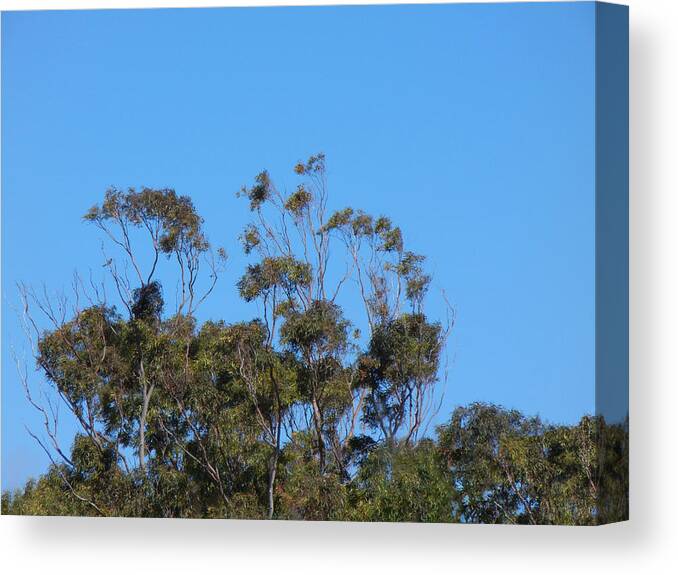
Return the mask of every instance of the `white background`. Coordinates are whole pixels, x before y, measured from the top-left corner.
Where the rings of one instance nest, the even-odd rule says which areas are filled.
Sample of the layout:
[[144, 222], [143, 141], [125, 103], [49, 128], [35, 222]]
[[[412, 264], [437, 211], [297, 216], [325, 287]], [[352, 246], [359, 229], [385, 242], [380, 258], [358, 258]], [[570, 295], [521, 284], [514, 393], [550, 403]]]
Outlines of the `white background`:
[[[677, 369], [678, 283], [676, 248], [678, 244], [676, 165], [678, 161], [678, 3], [674, 0], [631, 0], [630, 60], [631, 64], [631, 361], [631, 520], [624, 524], [594, 528], [381, 524], [169, 520], [142, 520], [0, 517], [0, 568], [6, 573], [79, 573], [164, 572], [209, 573], [229, 571], [249, 573], [416, 573], [440, 572], [505, 573], [678, 573], [678, 452], [676, 424], [678, 377]], [[0, 9], [261, 5], [275, 2], [213, 0], [43, 1], [0, 1]], [[321, 0], [294, 4], [332, 4]]]

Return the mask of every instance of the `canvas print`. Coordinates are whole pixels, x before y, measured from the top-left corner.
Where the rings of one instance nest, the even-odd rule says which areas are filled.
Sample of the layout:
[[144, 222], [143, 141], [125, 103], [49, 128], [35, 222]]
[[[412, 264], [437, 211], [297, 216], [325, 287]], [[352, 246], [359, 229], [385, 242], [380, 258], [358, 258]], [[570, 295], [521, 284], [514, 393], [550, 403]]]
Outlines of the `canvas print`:
[[2, 514], [99, 517], [594, 525], [628, 520], [628, 10], [624, 6], [593, 2], [5, 12], [2, 21]]

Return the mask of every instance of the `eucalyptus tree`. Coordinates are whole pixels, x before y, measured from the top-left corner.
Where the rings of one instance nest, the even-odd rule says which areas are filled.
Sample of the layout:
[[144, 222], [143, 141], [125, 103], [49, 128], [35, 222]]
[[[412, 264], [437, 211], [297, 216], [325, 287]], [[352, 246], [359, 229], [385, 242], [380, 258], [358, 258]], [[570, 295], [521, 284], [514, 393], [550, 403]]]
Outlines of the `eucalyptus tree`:
[[[292, 355], [296, 361], [296, 401], [262, 427], [266, 436], [276, 437], [273, 460], [278, 461], [281, 428], [312, 434], [319, 475], [333, 472], [348, 480], [355, 448], [385, 439], [390, 442], [415, 439], [434, 409], [433, 400], [441, 352], [449, 328], [428, 320], [423, 310], [430, 279], [423, 269], [425, 257], [406, 250], [401, 230], [384, 216], [374, 217], [351, 207], [329, 212], [326, 158], [320, 153], [295, 166], [294, 171], [301, 181], [291, 193], [282, 193], [266, 170], [256, 176], [253, 186], [243, 187], [239, 194], [247, 199], [253, 218], [241, 235], [244, 252], [258, 257], [248, 268], [238, 284], [241, 296], [247, 301], [258, 301], [263, 312], [267, 346]], [[353, 299], [364, 309], [362, 317], [347, 318], [340, 302]], [[367, 325], [368, 350], [361, 352], [362, 336], [359, 325]], [[279, 381], [271, 388], [275, 396], [285, 384]], [[368, 435], [356, 436], [360, 424], [366, 429]]]
[[[260, 317], [231, 324], [216, 320], [199, 325], [194, 313], [214, 289], [225, 253], [213, 251], [191, 200], [169, 189], [108, 189], [101, 204], [89, 209], [83, 219], [103, 232], [105, 265], [115, 297], [111, 302], [105, 287], [76, 275], [72, 301], [23, 288], [24, 319], [34, 344], [37, 367], [82, 428], [74, 447], [100, 459], [136, 493], [135, 514], [184, 515], [194, 513], [275, 517], [276, 499], [286, 502], [284, 508], [323, 518], [334, 512], [325, 503], [331, 493], [343, 493], [368, 451], [384, 441], [394, 448], [397, 441], [414, 442], [432, 408], [431, 398], [447, 331], [425, 316], [424, 305], [430, 278], [424, 271], [424, 257], [406, 250], [401, 230], [384, 216], [374, 217], [351, 207], [329, 213], [326, 159], [320, 153], [293, 167], [300, 182], [291, 194], [281, 193], [265, 170], [240, 193], [248, 199], [253, 219], [240, 236], [245, 252], [256, 257], [236, 284], [242, 299], [259, 302]], [[57, 440], [57, 410], [38, 401], [24, 372], [25, 394], [43, 417], [47, 440], [41, 442], [72, 495], [83, 496], [98, 513], [119, 512], [114, 503], [98, 505], [102, 498], [92, 486], [93, 474], [79, 474], [77, 464]], [[317, 483], [316, 511], [292, 501], [309, 487], [311, 480]], [[359, 301], [362, 317], [346, 317], [342, 302]], [[49, 329], [38, 329], [37, 314], [48, 319]], [[174, 280], [176, 296], [173, 307], [167, 297]], [[280, 473], [287, 483], [277, 490]], [[192, 503], [179, 492], [192, 493]], [[207, 267], [207, 280], [199, 280]]]
[[[49, 298], [46, 289], [41, 293], [25, 286], [21, 287], [24, 324], [34, 352], [36, 364], [62, 404], [68, 409], [101, 458], [113, 453], [113, 462], [143, 482], [150, 478], [149, 436], [152, 436], [153, 458], [161, 453], [156, 426], [168, 408], [167, 383], [180, 377], [189, 378], [189, 350], [194, 327], [193, 313], [214, 288], [220, 268], [202, 229], [202, 222], [188, 197], [179, 196], [172, 190], [157, 190], [145, 188], [139, 191], [108, 189], [101, 205], [93, 206], [83, 219], [97, 226], [122, 257], [106, 255], [105, 268], [109, 271], [117, 302], [110, 302], [104, 283], [87, 282], [78, 275], [74, 277], [72, 297]], [[58, 443], [58, 408], [50, 401], [40, 403], [31, 389], [27, 372], [22, 370], [22, 380], [27, 396], [43, 417], [47, 440], [41, 443], [55, 463], [73, 470], [74, 461]], [[162, 286], [156, 278], [161, 257], [175, 263], [179, 288], [175, 314], [166, 317]], [[198, 292], [200, 267], [207, 265], [211, 275], [203, 292]], [[47, 321], [48, 329], [42, 330], [37, 326]], [[135, 461], [130, 461], [130, 449], [136, 454]]]
[[[102, 233], [107, 283], [75, 275], [71, 298], [21, 286], [23, 320], [40, 378], [35, 385], [25, 364], [17, 363], [26, 397], [42, 419], [42, 433], [29, 430], [52, 462], [46, 473], [14, 494], [3, 493], [2, 513], [186, 517], [276, 518], [326, 520], [474, 522], [591, 524], [628, 518], [628, 428], [585, 416], [577, 425], [551, 425], [500, 406], [477, 404], [457, 408], [432, 437], [426, 431], [440, 404], [444, 348], [455, 317], [430, 318], [431, 282], [424, 256], [408, 249], [403, 231], [384, 215], [373, 216], [353, 206], [331, 210], [325, 157], [320, 153], [293, 167], [298, 183], [291, 193], [282, 192], [265, 170], [239, 192], [249, 203], [251, 220], [239, 238], [250, 261], [235, 286], [241, 299], [257, 303], [257, 316], [228, 323], [221, 319], [198, 322], [196, 311], [212, 295], [225, 260], [224, 250], [213, 250], [191, 200], [168, 189], [110, 190], [83, 217]], [[59, 441], [64, 408], [79, 427], [69, 449]]]
[[600, 417], [584, 416], [576, 425], [551, 425], [543, 423], [538, 417], [528, 417], [517, 411], [490, 404], [476, 403], [455, 409], [448, 423], [438, 427], [438, 445], [456, 491], [455, 510], [462, 522], [590, 525], [628, 519], [628, 450], [624, 442], [628, 437], [625, 427], [619, 424], [609, 425]]

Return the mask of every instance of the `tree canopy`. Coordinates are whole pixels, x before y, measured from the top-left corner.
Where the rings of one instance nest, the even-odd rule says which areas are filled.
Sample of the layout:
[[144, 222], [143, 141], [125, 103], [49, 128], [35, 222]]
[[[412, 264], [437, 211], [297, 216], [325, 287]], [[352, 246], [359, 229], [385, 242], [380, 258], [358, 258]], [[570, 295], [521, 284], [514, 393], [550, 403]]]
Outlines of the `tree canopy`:
[[[31, 382], [26, 368], [19, 370], [26, 397], [43, 419], [43, 429], [29, 431], [52, 462], [45, 474], [13, 493], [2, 493], [2, 512], [17, 514], [152, 517], [259, 518], [326, 520], [592, 524], [625, 519], [628, 514], [628, 426], [607, 424], [599, 417], [584, 416], [576, 426], [553, 425], [498, 406], [478, 403], [456, 409], [446, 420], [440, 416], [442, 360], [455, 316], [431, 317], [427, 306], [431, 281], [424, 256], [409, 250], [405, 233], [385, 215], [371, 215], [353, 206], [329, 212], [325, 157], [320, 153], [293, 167], [300, 184], [289, 194], [281, 193], [266, 170], [238, 192], [249, 204], [251, 220], [239, 236], [250, 262], [237, 283], [237, 297], [258, 304], [260, 315], [230, 324], [222, 320], [198, 321], [195, 310], [213, 293], [227, 254], [211, 245], [191, 199], [168, 189], [111, 190], [83, 218], [98, 228], [117, 253], [104, 262], [116, 295], [111, 302], [104, 287], [76, 276], [72, 298], [53, 300], [22, 285], [23, 320], [41, 380]], [[58, 442], [59, 403], [80, 428], [69, 450]], [[174, 303], [167, 297], [173, 286], [157, 277], [160, 260], [169, 261], [178, 285]]]

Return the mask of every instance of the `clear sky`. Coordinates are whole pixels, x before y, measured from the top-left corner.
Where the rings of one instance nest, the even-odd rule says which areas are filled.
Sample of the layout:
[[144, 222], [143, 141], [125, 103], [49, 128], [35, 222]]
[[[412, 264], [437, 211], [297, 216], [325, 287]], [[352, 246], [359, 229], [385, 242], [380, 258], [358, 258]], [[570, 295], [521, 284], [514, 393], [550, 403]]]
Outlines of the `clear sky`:
[[[594, 410], [594, 10], [592, 3], [543, 4], [52, 12], [3, 13], [2, 22], [2, 487], [13, 488], [46, 469], [47, 459], [26, 432], [23, 424], [39, 429], [39, 420], [26, 404], [9, 352], [13, 345], [20, 350], [25, 343], [16, 316], [16, 282], [66, 289], [75, 270], [102, 275], [99, 235], [80, 218], [110, 185], [169, 187], [192, 197], [212, 241], [225, 247], [231, 256], [228, 271], [202, 315], [237, 321], [255, 313], [238, 299], [234, 285], [246, 264], [235, 239], [248, 218], [248, 208], [234, 193], [265, 167], [280, 184], [294, 185], [293, 164], [320, 150], [327, 155], [332, 208], [350, 205], [389, 216], [401, 226], [412, 249], [428, 256], [436, 290], [444, 288], [458, 315], [449, 347], [449, 373], [440, 420], [457, 405], [477, 400], [497, 402], [555, 422], [571, 422]], [[432, 300], [432, 312], [442, 314], [443, 305]], [[66, 424], [62, 432], [67, 441], [73, 428]]]

